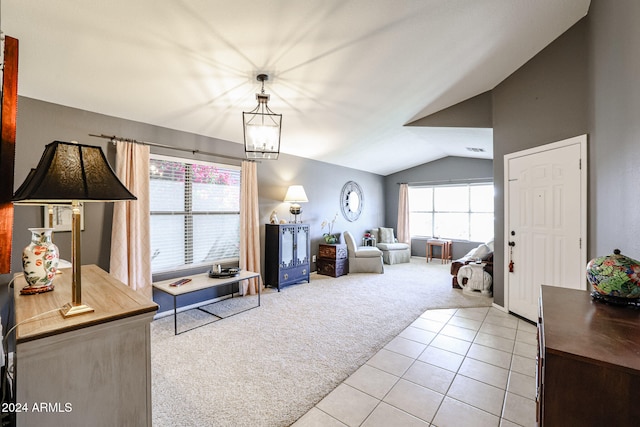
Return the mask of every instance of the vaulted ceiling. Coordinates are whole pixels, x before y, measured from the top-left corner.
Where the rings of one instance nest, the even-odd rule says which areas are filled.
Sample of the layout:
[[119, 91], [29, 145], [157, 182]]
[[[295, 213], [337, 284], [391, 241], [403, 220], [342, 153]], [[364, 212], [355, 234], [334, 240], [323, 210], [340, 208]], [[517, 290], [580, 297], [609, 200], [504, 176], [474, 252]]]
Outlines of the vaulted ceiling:
[[[271, 95], [270, 108], [283, 115], [282, 152], [385, 175], [447, 156], [492, 158], [492, 129], [484, 127], [405, 126], [417, 120], [490, 90], [588, 13], [589, 0], [266, 0], [52, 0], [42, 1], [4, 0], [1, 5], [0, 25], [3, 33], [20, 40], [19, 95], [118, 117], [242, 143], [242, 111], [250, 111], [256, 103], [254, 94], [260, 90], [257, 73], [270, 74], [264, 90]], [[483, 148], [485, 152], [468, 151], [466, 147]]]

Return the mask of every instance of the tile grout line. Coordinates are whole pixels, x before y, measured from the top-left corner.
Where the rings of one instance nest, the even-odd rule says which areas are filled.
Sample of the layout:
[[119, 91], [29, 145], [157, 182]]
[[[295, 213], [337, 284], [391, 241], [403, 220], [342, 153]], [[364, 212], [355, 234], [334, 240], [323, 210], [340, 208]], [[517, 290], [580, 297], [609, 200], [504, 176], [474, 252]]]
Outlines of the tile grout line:
[[[486, 413], [490, 415], [497, 416], [491, 413], [484, 409], [463, 401], [457, 399], [448, 395], [449, 391], [455, 380], [459, 375], [463, 377], [471, 379], [482, 383], [487, 385], [492, 386], [492, 385], [464, 375], [459, 372], [464, 362], [468, 358], [485, 363], [488, 363], [468, 356], [469, 351], [471, 347], [475, 342], [475, 340], [480, 332], [480, 330], [485, 323], [487, 317], [490, 310], [487, 310], [487, 312], [483, 318], [481, 322], [480, 327], [475, 332], [474, 338], [469, 347], [469, 348], [465, 354], [463, 359], [460, 365], [457, 370], [453, 379], [446, 392], [444, 397], [448, 397], [451, 399], [474, 408], [478, 410]], [[504, 395], [502, 404], [502, 408], [503, 408], [506, 401], [506, 388], [508, 384], [508, 379], [507, 381], [507, 385], [505, 385]], [[498, 418], [499, 424], [501, 424], [502, 419], [502, 409], [501, 410], [501, 414]], [[444, 401], [444, 398], [440, 405], [441, 406]], [[452, 316], [452, 319], [455, 315], [455, 312]], [[482, 346], [485, 347], [490, 348], [492, 347]], [[514, 346], [515, 344], [515, 338], [514, 340]], [[438, 410], [441, 408], [439, 406]], [[435, 420], [435, 414], [434, 417]]]
[[[411, 359], [411, 363], [398, 375], [369, 364], [370, 358], [364, 365], [393, 376], [395, 379], [390, 387], [381, 398], [375, 396], [354, 386], [345, 383], [349, 377], [340, 383], [360, 392], [376, 400], [375, 406], [358, 425], [361, 426], [367, 422], [385, 399], [398, 384], [402, 380], [442, 395], [442, 399], [435, 410], [431, 419], [427, 420], [386, 402], [386, 404], [408, 416], [432, 425], [446, 398], [450, 399], [492, 416], [497, 417], [500, 425], [504, 420], [517, 425], [522, 425], [517, 422], [504, 418], [507, 401], [508, 390], [511, 383], [515, 356], [520, 356], [526, 359], [532, 359], [526, 355], [519, 355], [515, 354], [518, 341], [518, 332], [531, 333], [525, 328], [521, 328], [519, 320], [514, 327], [507, 326], [496, 319], [496, 323], [486, 322], [491, 310], [488, 308], [481, 320], [473, 317], [456, 316], [463, 308], [457, 307], [446, 321], [422, 316], [429, 311], [435, 311], [443, 309], [426, 310], [420, 318], [443, 325], [436, 332], [409, 324], [403, 331], [411, 327], [435, 334], [427, 343], [406, 337], [401, 337], [399, 333], [380, 349]], [[448, 395], [454, 382], [458, 376], [471, 379], [485, 385], [499, 389], [503, 391], [503, 401], [498, 415], [476, 406]], [[469, 352], [475, 343], [480, 347], [509, 354], [498, 346], [494, 347], [476, 342], [484, 325], [490, 325], [515, 331], [509, 359], [508, 368], [469, 356]], [[464, 354], [453, 352], [452, 353], [463, 357], [455, 371], [418, 359], [430, 348], [450, 352], [450, 349], [433, 346], [433, 342], [440, 336], [465, 342], [469, 344]], [[439, 391], [404, 377], [411, 368], [415, 366], [417, 361], [453, 373], [452, 379], [443, 393]], [[507, 381], [503, 389], [487, 382], [464, 375], [460, 371], [464, 363], [467, 359], [493, 366], [507, 371]], [[386, 346], [397, 338], [425, 346], [415, 357], [401, 352], [403, 348], [395, 349], [390, 349]], [[442, 331], [448, 326], [474, 332], [471, 340], [453, 335], [448, 335]], [[477, 329], [467, 327], [450, 323], [455, 317], [480, 323]], [[506, 340], [512, 339], [486, 331], [481, 333]], [[315, 406], [318, 410], [344, 425], [343, 421]], [[526, 396], [523, 396], [519, 393], [512, 393], [524, 399], [533, 400]], [[529, 377], [529, 375], [518, 373]], [[526, 341], [521, 341], [527, 345]]]
[[[444, 395], [445, 399], [447, 397], [486, 413], [497, 417], [500, 425], [504, 419], [517, 425], [516, 423], [503, 417], [505, 408], [508, 389], [508, 387], [511, 377], [513, 359], [515, 348], [518, 326], [508, 329], [515, 329], [516, 333], [516, 337], [514, 337], [514, 342], [509, 363], [507, 383], [505, 385], [502, 406], [501, 404], [500, 416], [487, 411], [474, 405], [457, 399], [448, 395], [450, 389], [457, 376], [459, 375], [463, 377], [472, 379], [486, 385], [496, 387], [492, 385], [484, 382], [464, 375], [459, 373], [460, 368], [467, 358], [474, 360], [504, 369], [500, 366], [496, 365], [468, 356], [469, 351], [472, 345], [474, 344], [495, 350], [502, 351], [502, 350], [476, 343], [475, 340], [480, 332], [480, 330], [485, 323], [488, 316], [489, 309], [481, 322], [480, 326], [476, 332], [473, 339], [470, 343], [469, 349], [465, 354], [463, 359], [452, 381]], [[444, 397], [438, 408], [434, 414], [434, 418], [430, 422], [431, 425], [444, 401]], [[446, 326], [449, 322], [455, 315], [459, 309], [456, 309], [456, 311], [445, 324]], [[487, 333], [489, 335], [504, 338], [498, 335]], [[461, 325], [457, 327], [464, 328]], [[493, 323], [489, 323], [487, 324], [494, 325]], [[501, 325], [495, 325], [498, 326], [505, 327]], [[457, 326], [456, 324], [451, 326]], [[440, 334], [440, 331], [436, 336]]]

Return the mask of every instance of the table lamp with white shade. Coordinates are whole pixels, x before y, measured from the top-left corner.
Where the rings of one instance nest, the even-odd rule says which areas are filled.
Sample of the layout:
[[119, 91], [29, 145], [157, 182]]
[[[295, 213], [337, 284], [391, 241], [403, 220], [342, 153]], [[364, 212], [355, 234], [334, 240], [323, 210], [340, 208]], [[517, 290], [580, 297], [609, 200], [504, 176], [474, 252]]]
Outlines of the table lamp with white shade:
[[287, 202], [291, 203], [290, 209], [290, 213], [294, 215], [294, 222], [298, 223], [297, 222], [297, 217], [301, 214], [302, 210], [300, 204], [300, 203], [304, 202], [308, 202], [308, 198], [302, 185], [291, 185], [288, 189], [283, 202]]

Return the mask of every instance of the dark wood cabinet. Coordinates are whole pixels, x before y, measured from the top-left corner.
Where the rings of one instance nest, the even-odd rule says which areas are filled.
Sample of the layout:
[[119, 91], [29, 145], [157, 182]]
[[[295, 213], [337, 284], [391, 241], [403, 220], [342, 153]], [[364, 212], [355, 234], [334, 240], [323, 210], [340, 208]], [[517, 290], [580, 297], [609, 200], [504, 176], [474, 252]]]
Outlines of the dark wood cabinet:
[[339, 277], [348, 273], [348, 256], [346, 244], [319, 244], [319, 256], [317, 262], [317, 273], [334, 277]]
[[548, 286], [542, 286], [538, 324], [537, 389], [537, 420], [539, 426], [560, 426], [564, 427], [579, 426], [636, 426], [640, 417], [640, 406], [637, 401], [637, 394], [640, 389], [640, 310], [625, 307], [613, 306], [592, 300], [589, 292]]
[[310, 241], [308, 224], [266, 224], [265, 235], [265, 285], [276, 288], [280, 291], [280, 287], [304, 281], [310, 282]]

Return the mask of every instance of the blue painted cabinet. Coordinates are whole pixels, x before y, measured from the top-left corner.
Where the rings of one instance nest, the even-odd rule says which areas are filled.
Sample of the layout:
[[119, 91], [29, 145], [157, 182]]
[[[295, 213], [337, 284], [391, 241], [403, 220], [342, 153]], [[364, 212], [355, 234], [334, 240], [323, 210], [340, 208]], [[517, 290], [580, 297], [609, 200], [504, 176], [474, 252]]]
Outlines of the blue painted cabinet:
[[266, 224], [265, 235], [265, 286], [275, 287], [280, 291], [280, 287], [304, 281], [310, 282], [310, 248], [309, 225], [305, 224], [289, 223], [291, 224]]

